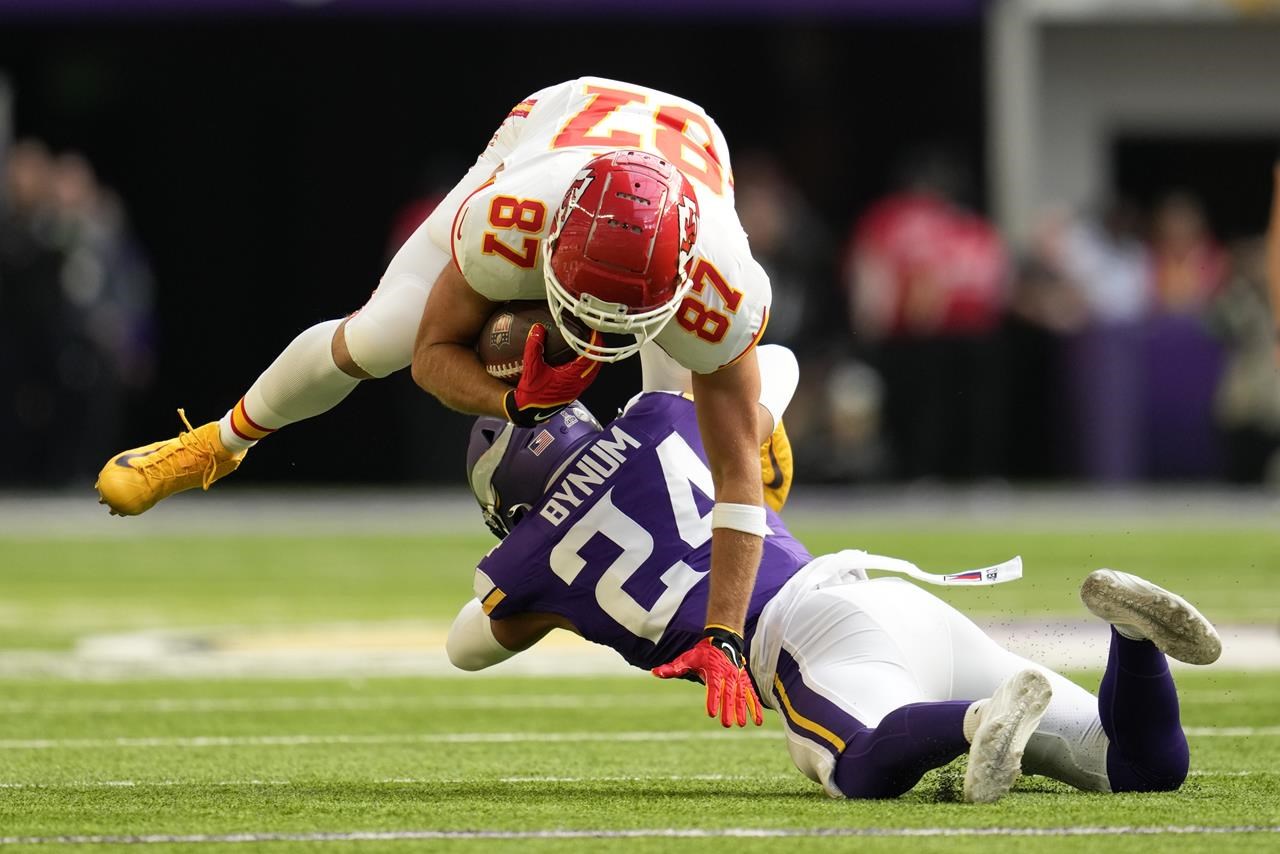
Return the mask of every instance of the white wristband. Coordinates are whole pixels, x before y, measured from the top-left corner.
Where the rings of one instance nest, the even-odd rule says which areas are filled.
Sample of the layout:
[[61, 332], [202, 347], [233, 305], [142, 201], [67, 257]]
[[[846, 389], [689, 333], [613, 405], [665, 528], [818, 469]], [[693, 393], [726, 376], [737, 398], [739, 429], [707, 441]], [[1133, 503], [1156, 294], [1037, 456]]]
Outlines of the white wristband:
[[765, 508], [759, 506], [718, 502], [713, 507], [711, 518], [712, 529], [721, 528], [731, 529], [761, 537], [767, 537], [771, 532], [766, 522]]

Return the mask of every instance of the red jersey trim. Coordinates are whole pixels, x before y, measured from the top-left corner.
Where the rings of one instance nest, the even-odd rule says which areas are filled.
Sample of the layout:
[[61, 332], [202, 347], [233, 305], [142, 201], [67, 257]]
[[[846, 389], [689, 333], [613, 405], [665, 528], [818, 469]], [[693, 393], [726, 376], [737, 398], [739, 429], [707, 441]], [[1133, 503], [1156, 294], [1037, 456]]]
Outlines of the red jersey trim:
[[469, 194], [459, 206], [452, 221], [450, 229], [450, 251], [452, 262], [459, 273], [464, 275], [456, 255], [456, 243], [460, 236], [460, 230], [461, 220], [471, 199], [477, 194], [494, 183], [495, 178], [491, 177]]
[[527, 117], [538, 101], [535, 99], [526, 99], [514, 107], [509, 113], [507, 117], [509, 119], [514, 117], [521, 118]]
[[721, 368], [727, 367], [737, 362], [741, 359], [754, 348], [756, 347], [766, 330], [769, 318], [767, 306], [763, 310], [763, 317], [759, 328], [747, 346], [736, 356], [728, 362], [721, 366]]

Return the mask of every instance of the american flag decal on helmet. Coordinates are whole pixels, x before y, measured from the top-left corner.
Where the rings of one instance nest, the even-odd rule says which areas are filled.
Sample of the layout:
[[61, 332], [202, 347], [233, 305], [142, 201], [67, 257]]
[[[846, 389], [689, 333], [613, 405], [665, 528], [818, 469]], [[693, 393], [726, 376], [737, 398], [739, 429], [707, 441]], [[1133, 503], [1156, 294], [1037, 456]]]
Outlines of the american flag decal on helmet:
[[983, 573], [979, 570], [971, 571], [943, 576], [945, 581], [979, 581], [983, 580]]
[[531, 443], [527, 446], [529, 451], [535, 456], [539, 456], [548, 446], [554, 442], [555, 436], [547, 430], [543, 428], [535, 437]]

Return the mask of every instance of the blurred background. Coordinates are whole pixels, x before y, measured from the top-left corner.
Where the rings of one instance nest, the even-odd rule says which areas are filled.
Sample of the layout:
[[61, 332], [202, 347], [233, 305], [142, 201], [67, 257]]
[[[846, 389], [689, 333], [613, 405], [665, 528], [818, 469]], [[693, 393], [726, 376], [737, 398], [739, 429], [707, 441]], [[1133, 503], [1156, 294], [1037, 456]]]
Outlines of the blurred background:
[[[671, 91], [704, 105], [730, 140], [741, 219], [773, 283], [775, 308], [766, 340], [791, 346], [802, 360], [802, 386], [788, 418], [802, 482], [1280, 482], [1280, 389], [1261, 250], [1280, 139], [1280, 2], [1254, 0], [651, 0], [642, 7], [562, 0], [217, 0], [0, 0], [0, 443], [0, 487], [85, 488], [112, 452], [177, 433], [179, 405], [198, 423], [220, 417], [297, 331], [360, 307], [393, 251], [463, 173], [513, 104], [545, 85], [589, 73]], [[260, 445], [236, 482], [460, 483], [467, 418], [445, 411], [402, 374], [361, 386], [343, 406]], [[593, 387], [588, 402], [604, 417], [639, 388], [638, 365], [621, 363]]]

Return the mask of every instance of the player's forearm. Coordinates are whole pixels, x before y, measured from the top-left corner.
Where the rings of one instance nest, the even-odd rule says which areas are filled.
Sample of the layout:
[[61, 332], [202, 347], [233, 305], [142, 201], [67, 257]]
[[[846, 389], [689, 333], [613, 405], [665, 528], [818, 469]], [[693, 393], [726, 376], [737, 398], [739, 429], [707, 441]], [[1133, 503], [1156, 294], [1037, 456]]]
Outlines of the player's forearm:
[[764, 527], [763, 493], [759, 469], [759, 443], [757, 434], [760, 382], [754, 351], [739, 363], [711, 375], [695, 375], [693, 385], [700, 429], [711, 470], [717, 505], [738, 505], [730, 514], [720, 519], [714, 515], [707, 622], [726, 627], [741, 634], [762, 551], [762, 538], [759, 531], [744, 530], [759, 507], [758, 526]]
[[419, 347], [415, 351], [412, 364], [412, 374], [416, 383], [446, 406], [456, 411], [472, 414], [505, 417], [503, 398], [511, 387], [488, 375], [473, 349], [456, 343], [442, 342]]
[[706, 621], [708, 625], [723, 626], [743, 636], [749, 603], [762, 553], [763, 538], [727, 528], [718, 528], [713, 531], [709, 595]]

